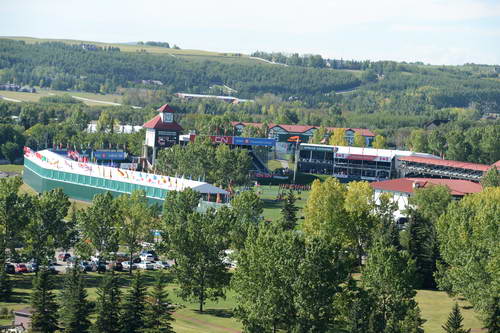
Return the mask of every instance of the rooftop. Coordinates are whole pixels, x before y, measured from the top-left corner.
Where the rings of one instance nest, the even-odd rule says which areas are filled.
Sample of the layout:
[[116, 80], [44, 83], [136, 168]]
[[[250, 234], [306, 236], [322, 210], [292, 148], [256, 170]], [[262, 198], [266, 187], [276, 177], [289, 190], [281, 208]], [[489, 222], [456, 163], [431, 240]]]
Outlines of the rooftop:
[[400, 158], [401, 161], [403, 161], [440, 166], [455, 168], [473, 170], [486, 172], [490, 167], [490, 166], [482, 164], [473, 163], [450, 160], [446, 160], [433, 158], [429, 158], [416, 156], [409, 156]]
[[[277, 124], [273, 124], [269, 124], [269, 129], [276, 127], [280, 127], [288, 132], [299, 133], [303, 133], [311, 129], [317, 129], [321, 126], [301, 125]], [[325, 127], [329, 131], [334, 131], [340, 129], [346, 130], [351, 130], [364, 136], [376, 136], [373, 132], [367, 129], [357, 128], [343, 128]], [[232, 124], [234, 126], [240, 124], [244, 126], [251, 126], [259, 128], [263, 127], [263, 123], [241, 122], [233, 121]]]
[[164, 130], [175, 131], [179, 132], [183, 130], [183, 128], [178, 124], [175, 121], [170, 123], [163, 122], [160, 115], [158, 115], [153, 118], [145, 123], [144, 122], [143, 128], [147, 128], [159, 130]]
[[482, 191], [482, 187], [481, 184], [466, 180], [446, 179], [422, 178], [401, 178], [376, 182], [371, 183], [371, 186], [376, 190], [388, 191], [393, 192], [414, 193], [415, 189], [420, 188], [425, 188], [437, 185], [442, 185], [447, 186], [450, 190], [451, 195], [458, 196], [463, 196], [467, 194], [477, 193]]

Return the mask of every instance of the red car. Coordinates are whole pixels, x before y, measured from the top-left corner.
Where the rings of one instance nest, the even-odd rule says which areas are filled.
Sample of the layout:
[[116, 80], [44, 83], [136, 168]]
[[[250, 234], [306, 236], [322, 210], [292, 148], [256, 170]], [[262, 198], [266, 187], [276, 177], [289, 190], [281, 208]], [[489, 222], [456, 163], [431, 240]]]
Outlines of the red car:
[[65, 262], [72, 256], [68, 253], [60, 253], [58, 257], [59, 260]]
[[18, 273], [28, 273], [28, 270], [25, 264], [16, 264], [14, 265], [15, 267], [15, 272]]

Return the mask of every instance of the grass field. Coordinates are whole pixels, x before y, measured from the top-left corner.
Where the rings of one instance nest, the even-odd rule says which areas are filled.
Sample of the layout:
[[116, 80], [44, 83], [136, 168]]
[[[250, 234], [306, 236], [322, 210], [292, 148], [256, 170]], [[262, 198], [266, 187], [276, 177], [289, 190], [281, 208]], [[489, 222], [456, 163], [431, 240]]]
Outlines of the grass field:
[[[82, 92], [75, 92], [63, 91], [44, 89], [40, 89], [35, 93], [20, 92], [10, 91], [0, 91], [0, 96], [24, 102], [38, 102], [42, 96], [43, 97], [58, 95], [67, 95], [79, 97], [89, 99], [93, 101], [81, 101], [85, 104], [91, 106], [109, 106], [108, 102], [115, 103], [121, 103], [122, 96], [118, 95], [106, 94], [107, 95]], [[106, 102], [104, 103], [98, 103], [100, 102]]]
[[229, 63], [244, 63], [270, 65], [255, 59], [251, 59], [248, 55], [242, 55], [238, 56], [231, 53], [214, 52], [201, 50], [179, 49], [167, 48], [143, 45], [136, 45], [117, 43], [108, 43], [89, 41], [58, 39], [48, 39], [27, 37], [7, 36], [0, 36], [1, 38], [17, 40], [21, 40], [31, 44], [45, 42], [62, 42], [68, 44], [74, 44], [78, 45], [83, 43], [88, 44], [92, 44], [103, 47], [111, 46], [120, 48], [121, 53], [122, 52], [136, 53], [145, 51], [147, 53], [161, 55], [168, 55], [189, 60], [211, 60]]
[[7, 172], [12, 172], [16, 173], [21, 174], [21, 173], [23, 169], [23, 165], [11, 164], [3, 164], [5, 165], [0, 165], [0, 171]]
[[[175, 320], [173, 327], [177, 333], [204, 332], [212, 333], [227, 332], [241, 332], [241, 324], [233, 316], [233, 310], [236, 304], [234, 292], [228, 290], [226, 299], [218, 302], [207, 302], [204, 313], [199, 313], [197, 303], [181, 300], [176, 293], [177, 285], [171, 282], [167, 287], [170, 299], [175, 304], [181, 305], [174, 314]], [[442, 332], [441, 326], [445, 321], [455, 300], [447, 296], [444, 292], [420, 290], [416, 297], [422, 311], [422, 316], [428, 321], [423, 325], [426, 333], [437, 333]], [[9, 309], [21, 309], [28, 305], [31, 292], [31, 282], [32, 274], [25, 274], [12, 276], [14, 281], [14, 293], [12, 301], [0, 303], [0, 308], [5, 307]], [[464, 327], [473, 328], [473, 332], [478, 332], [482, 325], [466, 302], [459, 301], [464, 319]], [[85, 279], [90, 300], [96, 300], [96, 289], [102, 276], [95, 273], [85, 274]], [[122, 285], [125, 291], [130, 282], [129, 276], [125, 273], [118, 273]], [[144, 274], [148, 285], [152, 285], [153, 273], [149, 272]], [[62, 275], [55, 276], [56, 287], [61, 287]], [[2, 320], [0, 323], [8, 323], [8, 320]]]

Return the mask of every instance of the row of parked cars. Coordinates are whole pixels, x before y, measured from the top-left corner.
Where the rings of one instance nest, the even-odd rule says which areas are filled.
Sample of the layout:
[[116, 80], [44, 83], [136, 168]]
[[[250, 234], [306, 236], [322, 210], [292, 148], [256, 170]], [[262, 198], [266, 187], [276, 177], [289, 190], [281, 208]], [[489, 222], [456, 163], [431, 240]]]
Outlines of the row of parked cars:
[[[8, 262], [6, 263], [4, 268], [6, 273], [11, 274], [15, 274], [30, 273], [38, 271], [39, 267], [38, 266], [34, 261], [29, 261], [31, 262], [23, 263], [14, 263]], [[52, 273], [57, 274], [58, 272], [53, 264], [54, 263], [49, 262], [48, 268]]]
[[71, 268], [75, 267], [75, 265], [85, 272], [103, 272], [111, 270], [120, 271], [129, 271], [131, 266], [133, 270], [137, 269], [152, 270], [165, 269], [171, 266], [166, 262], [160, 261], [157, 255], [152, 250], [147, 252], [142, 252], [139, 256], [135, 256], [131, 262], [126, 254], [120, 253], [116, 253], [117, 260], [108, 262], [103, 260], [97, 256], [92, 256], [90, 261], [77, 261], [68, 253], [62, 253], [57, 256], [59, 260], [67, 263], [67, 267]]

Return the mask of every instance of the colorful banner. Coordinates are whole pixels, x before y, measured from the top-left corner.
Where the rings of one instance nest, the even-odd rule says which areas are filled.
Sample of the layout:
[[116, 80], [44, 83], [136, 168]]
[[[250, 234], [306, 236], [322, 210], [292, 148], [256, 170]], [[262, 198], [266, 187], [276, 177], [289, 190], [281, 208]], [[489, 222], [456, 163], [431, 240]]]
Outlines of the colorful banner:
[[260, 138], [239, 137], [234, 137], [233, 140], [233, 144], [238, 145], [264, 146], [271, 147], [273, 147], [276, 143], [276, 139]]

